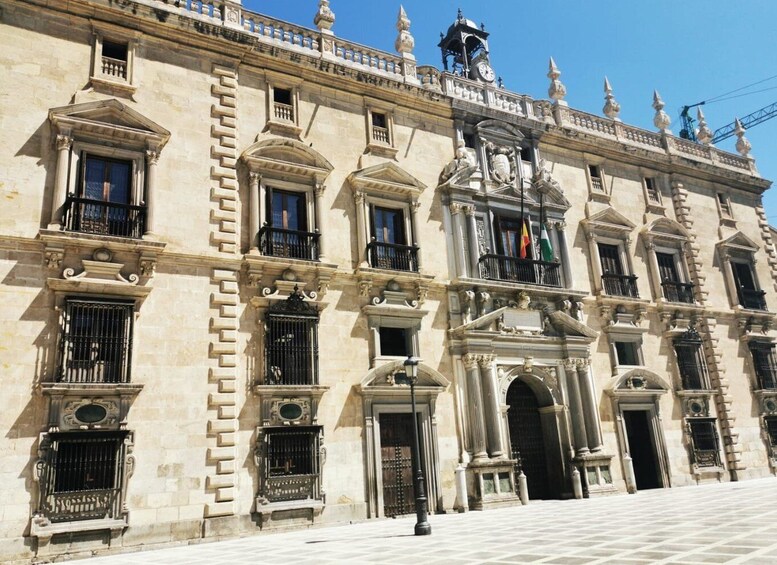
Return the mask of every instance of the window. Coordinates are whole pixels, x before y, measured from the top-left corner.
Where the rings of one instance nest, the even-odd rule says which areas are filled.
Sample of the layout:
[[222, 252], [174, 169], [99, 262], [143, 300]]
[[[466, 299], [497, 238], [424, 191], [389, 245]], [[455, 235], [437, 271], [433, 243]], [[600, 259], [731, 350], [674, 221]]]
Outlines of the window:
[[660, 252], [656, 251], [656, 257], [659, 269], [659, 274], [664, 298], [671, 302], [694, 304], [693, 284], [681, 282], [680, 269], [678, 268], [679, 256], [673, 253]]
[[53, 523], [87, 520], [122, 519], [123, 487], [125, 476], [126, 439], [128, 431], [113, 432], [74, 432], [49, 434], [41, 450], [44, 456], [37, 464], [40, 482], [40, 506], [37, 512]]
[[92, 74], [89, 85], [97, 90], [120, 96], [130, 96], [136, 91], [136, 85], [133, 79], [133, 65], [135, 57], [136, 45], [135, 35], [117, 27], [95, 22], [93, 55], [92, 64]]
[[271, 306], [268, 310], [266, 318], [265, 349], [265, 385], [318, 385], [318, 313], [314, 308], [303, 301], [302, 293], [297, 289], [287, 299]]
[[60, 345], [60, 360], [58, 381], [70, 383], [125, 383], [130, 381], [132, 335], [134, 315], [134, 303], [77, 299], [67, 299], [65, 305], [62, 321]]
[[637, 342], [629, 342], [617, 341], [614, 342], [617, 360], [617, 365], [625, 365], [632, 366], [641, 365], [639, 346]]
[[739, 304], [745, 308], [759, 310], [766, 310], [765, 292], [759, 289], [756, 283], [755, 277], [751, 263], [733, 260], [730, 262], [735, 283]]
[[260, 494], [269, 503], [299, 500], [315, 500], [321, 498], [319, 481], [320, 467], [320, 441], [321, 427], [309, 426], [289, 429], [267, 428], [265, 434], [266, 450], [263, 487]]
[[639, 296], [636, 283], [637, 276], [624, 274], [623, 263], [621, 259], [621, 249], [619, 245], [604, 243], [598, 243], [598, 249], [602, 272], [602, 277], [603, 287], [606, 293], [611, 295], [638, 298]]
[[693, 463], [698, 467], [720, 467], [719, 442], [715, 419], [694, 418], [687, 420], [690, 433], [693, 453]]
[[412, 351], [409, 334], [410, 328], [379, 327], [379, 334], [380, 356], [389, 356], [406, 357], [410, 355]]
[[727, 195], [723, 193], [717, 193], [717, 199], [720, 213], [722, 218], [731, 218], [732, 216], [730, 201]]
[[768, 436], [770, 444], [773, 450], [777, 449], [777, 417], [771, 416], [773, 417], [765, 417], [766, 429]]
[[706, 363], [704, 357], [701, 339], [695, 330], [690, 330], [674, 340], [674, 347], [683, 390], [706, 390], [709, 388], [708, 383], [708, 376]]
[[774, 344], [767, 343], [751, 342], [749, 346], [753, 361], [755, 371], [755, 375], [758, 381], [757, 386], [762, 390], [773, 389], [777, 389], [777, 357]]
[[294, 122], [294, 108], [291, 90], [282, 88], [273, 88], [274, 116], [277, 119], [285, 121]]
[[283, 190], [267, 187], [265, 192], [267, 199], [267, 221], [259, 233], [259, 242], [262, 253], [270, 256], [285, 257], [317, 261], [319, 257], [319, 233], [308, 231], [308, 193], [288, 190]]
[[532, 147], [522, 147], [520, 151], [521, 177], [526, 185], [530, 184], [533, 175], [532, 160]]
[[651, 177], [645, 177], [644, 180], [645, 188], [648, 200], [648, 203], [657, 204], [661, 204], [661, 198], [660, 193], [658, 189], [656, 179]]
[[368, 255], [370, 266], [375, 268], [405, 271], [417, 271], [417, 248], [406, 244], [406, 222], [404, 213], [402, 209], [384, 207], [371, 204], [371, 241], [368, 245]]
[[588, 169], [592, 192], [605, 193], [605, 188], [602, 174], [601, 169], [599, 165], [589, 164]]
[[386, 114], [377, 112], [372, 112], [372, 137], [374, 141], [381, 143], [389, 144], [389, 132]]
[[298, 138], [302, 130], [299, 123], [300, 119], [299, 112], [299, 86], [302, 80], [266, 70], [268, 84], [267, 99], [267, 122], [265, 131], [287, 137]]
[[394, 133], [394, 106], [383, 101], [372, 99], [367, 99], [366, 103], [367, 153], [371, 153], [383, 157], [394, 158], [397, 152]]

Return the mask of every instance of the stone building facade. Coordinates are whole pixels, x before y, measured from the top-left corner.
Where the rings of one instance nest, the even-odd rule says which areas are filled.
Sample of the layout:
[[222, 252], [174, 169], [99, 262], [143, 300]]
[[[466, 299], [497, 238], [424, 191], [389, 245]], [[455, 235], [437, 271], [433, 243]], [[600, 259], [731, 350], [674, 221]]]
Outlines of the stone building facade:
[[[569, 108], [559, 70], [551, 59], [549, 101], [513, 94], [495, 82], [488, 55], [488, 33], [459, 14], [440, 43], [446, 68], [416, 67], [410, 21], [400, 8], [395, 55], [337, 38], [329, 2], [321, 0], [311, 30], [247, 11], [237, 1], [75, 0], [59, 6], [40, 0], [0, 0], [0, 91], [7, 110], [1, 115], [0, 360], [4, 393], [0, 402], [0, 560], [24, 562], [156, 544], [412, 513], [410, 432], [416, 422], [432, 513], [480, 509], [538, 498], [568, 498], [769, 475], [777, 469], [777, 363], [772, 326], [777, 256], [760, 197], [770, 183], [759, 177], [742, 130], [736, 156], [709, 146], [702, 117], [698, 145], [672, 136], [660, 96], [655, 96], [657, 134], [622, 124], [610, 83], [605, 81], [605, 118]], [[401, 367], [408, 355], [420, 358], [415, 419]]]

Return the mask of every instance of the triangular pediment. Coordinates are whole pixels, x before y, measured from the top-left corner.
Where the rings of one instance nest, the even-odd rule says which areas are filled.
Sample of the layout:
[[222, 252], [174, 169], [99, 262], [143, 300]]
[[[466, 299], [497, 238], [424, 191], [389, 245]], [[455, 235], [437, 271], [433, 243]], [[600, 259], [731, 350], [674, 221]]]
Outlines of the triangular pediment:
[[59, 132], [70, 132], [83, 137], [96, 136], [107, 137], [129, 141], [144, 141], [150, 146], [160, 147], [166, 143], [170, 136], [170, 132], [152, 120], [125, 104], [115, 99], [109, 99], [76, 104], [56, 108], [49, 110], [49, 119]]
[[742, 232], [739, 231], [727, 238], [718, 242], [717, 246], [721, 247], [753, 253], [757, 252], [760, 248], [760, 246]]
[[600, 211], [585, 219], [581, 222], [587, 231], [591, 232], [596, 231], [623, 233], [632, 231], [637, 226], [625, 216], [610, 206]]
[[459, 326], [450, 330], [453, 335], [460, 335], [466, 332], [476, 330], [491, 330], [495, 321], [500, 318], [509, 307], [507, 306], [503, 306], [483, 315], [472, 321]]
[[426, 187], [423, 183], [393, 162], [384, 162], [354, 172], [349, 175], [348, 180], [354, 189], [368, 190], [381, 193], [391, 193], [418, 196]]
[[311, 147], [297, 140], [277, 138], [272, 138], [256, 142], [244, 150], [241, 157], [248, 165], [251, 170], [262, 173], [274, 173], [284, 175], [292, 175], [310, 178], [317, 182], [323, 182], [334, 167], [325, 157]]
[[582, 337], [592, 339], [598, 338], [599, 333], [592, 329], [582, 322], [563, 311], [555, 311], [549, 314], [551, 322], [558, 331], [567, 336]]

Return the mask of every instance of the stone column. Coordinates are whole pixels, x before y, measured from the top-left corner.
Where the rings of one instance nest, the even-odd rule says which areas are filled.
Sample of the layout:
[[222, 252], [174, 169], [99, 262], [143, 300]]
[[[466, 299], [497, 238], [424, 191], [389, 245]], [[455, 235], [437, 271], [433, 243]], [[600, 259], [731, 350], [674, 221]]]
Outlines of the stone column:
[[597, 408], [590, 365], [589, 360], [582, 360], [577, 366], [577, 374], [582, 402], [589, 449], [594, 453], [598, 452], [602, 450], [602, 441], [599, 426], [598, 410]]
[[316, 183], [314, 190], [315, 203], [314, 204], [314, 209], [315, 231], [319, 234], [318, 241], [318, 256], [320, 262], [326, 262], [325, 255], [324, 239], [323, 218], [325, 215], [322, 210], [323, 202], [323, 196], [326, 186], [322, 183]]
[[249, 226], [250, 236], [249, 251], [258, 251], [258, 234], [260, 227], [260, 185], [261, 175], [252, 171], [249, 175]]
[[416, 257], [416, 261], [419, 272], [421, 267], [421, 250], [418, 241], [419, 236], [417, 216], [420, 204], [417, 200], [413, 200], [410, 207], [410, 214], [412, 237], [411, 245], [417, 246]]
[[493, 368], [493, 363], [494, 357], [490, 355], [479, 355], [478, 361], [482, 383], [485, 419], [486, 423], [488, 452], [492, 458], [497, 458], [502, 457], [503, 452], [500, 429], [500, 409], [497, 382]]
[[159, 153], [157, 150], [149, 149], [146, 153], [147, 172], [145, 197], [146, 219], [145, 231], [143, 235], [143, 239], [156, 239], [155, 229], [156, 225], [156, 208], [155, 199], [157, 168]]
[[357, 191], [354, 196], [357, 218], [357, 239], [358, 261], [358, 265], [362, 267], [367, 267], [367, 262], [366, 247], [368, 239], [367, 238], [367, 232], [365, 206], [365, 194], [361, 191]]
[[557, 252], [560, 259], [563, 271], [564, 280], [566, 288], [573, 288], [573, 274], [570, 259], [565, 230], [566, 226], [566, 222], [560, 221], [555, 223], [555, 228], [556, 238], [558, 243]]
[[63, 208], [65, 204], [67, 196], [68, 172], [68, 168], [69, 153], [72, 146], [73, 139], [68, 131], [57, 135], [56, 139], [57, 155], [57, 159], [54, 192], [52, 202], [50, 229], [58, 229], [62, 226], [63, 214]]
[[466, 276], [467, 270], [463, 244], [463, 234], [462, 205], [454, 202], [449, 205], [453, 221], [453, 243], [456, 262], [456, 277]]
[[470, 414], [470, 421], [473, 455], [473, 460], [480, 460], [487, 459], [486, 442], [486, 435], [484, 427], [484, 415], [480, 374], [477, 356], [470, 354], [466, 354], [463, 358], [467, 376], [468, 403]]
[[597, 237], [595, 233], [587, 233], [586, 236], [589, 246], [589, 253], [594, 282], [594, 292], [598, 293], [602, 291], [602, 274], [601, 265], [597, 242]]
[[721, 249], [719, 254], [721, 261], [721, 268], [722, 268], [731, 304], [736, 306], [740, 304], [739, 297], [737, 290], [738, 289], [733, 272], [733, 267], [730, 260], [731, 256], [727, 249]]
[[470, 277], [475, 278], [479, 278], [479, 247], [475, 214], [475, 206], [464, 206], [463, 209], [466, 216], [469, 248], [470, 260]]
[[661, 284], [660, 271], [655, 250], [655, 243], [652, 237], [648, 236], [645, 241], [645, 247], [648, 257], [650, 275], [650, 279], [653, 287], [654, 295], [656, 300], [663, 298], [663, 288]]
[[572, 418], [573, 435], [575, 443], [576, 455], [582, 455], [589, 453], [584, 415], [581, 399], [579, 381], [577, 373], [575, 361], [570, 359], [564, 359], [564, 366], [568, 379], [570, 407], [570, 411]]

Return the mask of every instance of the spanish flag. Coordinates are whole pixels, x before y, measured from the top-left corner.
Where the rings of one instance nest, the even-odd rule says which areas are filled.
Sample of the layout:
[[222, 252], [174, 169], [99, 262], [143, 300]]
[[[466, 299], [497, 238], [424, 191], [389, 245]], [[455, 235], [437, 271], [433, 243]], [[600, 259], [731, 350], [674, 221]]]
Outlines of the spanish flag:
[[530, 233], [528, 225], [528, 220], [522, 220], [522, 230], [520, 244], [520, 259], [526, 259], [529, 253], [529, 249], [531, 244]]

